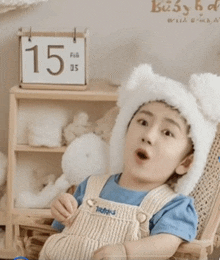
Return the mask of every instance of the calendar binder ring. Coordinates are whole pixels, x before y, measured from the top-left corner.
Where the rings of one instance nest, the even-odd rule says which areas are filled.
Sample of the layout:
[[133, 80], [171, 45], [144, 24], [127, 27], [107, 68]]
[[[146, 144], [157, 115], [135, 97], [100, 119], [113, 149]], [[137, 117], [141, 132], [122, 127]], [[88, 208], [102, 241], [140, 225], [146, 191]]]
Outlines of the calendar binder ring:
[[31, 41], [32, 33], [32, 27], [30, 27], [30, 32], [28, 41]]
[[76, 27], [74, 27], [73, 40], [74, 43], [76, 43]]

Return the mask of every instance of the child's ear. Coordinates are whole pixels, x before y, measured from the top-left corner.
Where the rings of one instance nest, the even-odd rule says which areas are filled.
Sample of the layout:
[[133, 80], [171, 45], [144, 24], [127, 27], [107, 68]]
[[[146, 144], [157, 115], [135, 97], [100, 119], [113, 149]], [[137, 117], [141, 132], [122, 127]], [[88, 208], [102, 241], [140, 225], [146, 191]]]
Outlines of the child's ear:
[[192, 166], [194, 156], [195, 155], [191, 154], [187, 156], [186, 156], [177, 167], [175, 171], [177, 174], [182, 175], [188, 172], [189, 170]]

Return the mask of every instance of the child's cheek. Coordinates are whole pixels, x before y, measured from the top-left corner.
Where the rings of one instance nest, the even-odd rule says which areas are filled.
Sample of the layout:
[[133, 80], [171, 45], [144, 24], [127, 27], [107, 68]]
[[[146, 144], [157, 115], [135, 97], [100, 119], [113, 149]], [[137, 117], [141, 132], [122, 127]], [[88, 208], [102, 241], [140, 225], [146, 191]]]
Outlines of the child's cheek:
[[159, 157], [163, 163], [169, 163], [169, 161], [172, 165], [172, 161], [174, 164], [177, 160], [178, 161], [182, 154], [180, 151], [180, 147], [167, 144], [168, 145], [164, 145], [162, 149], [160, 150]]

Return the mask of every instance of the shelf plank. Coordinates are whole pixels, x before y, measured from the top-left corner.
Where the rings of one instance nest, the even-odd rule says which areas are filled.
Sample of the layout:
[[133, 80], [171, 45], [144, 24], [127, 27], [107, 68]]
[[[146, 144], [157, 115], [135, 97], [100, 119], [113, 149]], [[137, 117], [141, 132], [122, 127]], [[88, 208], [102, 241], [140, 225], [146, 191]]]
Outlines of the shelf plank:
[[23, 89], [17, 86], [11, 88], [10, 93], [15, 95], [16, 99], [40, 99], [61, 100], [65, 100], [86, 101], [116, 101], [117, 99], [117, 88], [108, 86], [109, 87], [103, 87], [103, 89], [90, 87], [86, 90], [82, 91], [74, 91], [52, 90], [45, 90]]
[[14, 215], [13, 218], [13, 224], [16, 226], [21, 226], [26, 229], [38, 231], [45, 231], [52, 234], [57, 232], [51, 225], [42, 223], [42, 220], [46, 218], [35, 217], [31, 217], [22, 215]]
[[0, 225], [6, 225], [6, 212], [0, 210]]
[[65, 84], [67, 85], [49, 84], [40, 84], [32, 83], [34, 84], [28, 83], [21, 83], [20, 85], [23, 89], [40, 90], [66, 90], [75, 91], [80, 90], [78, 91], [86, 90], [87, 86], [88, 85], [73, 85]]
[[38, 209], [22, 208], [15, 208], [12, 210], [12, 214], [15, 215], [21, 215], [29, 217], [35, 217], [48, 218], [52, 218], [52, 216], [50, 210], [51, 209]]
[[17, 145], [15, 149], [16, 152], [44, 152], [48, 153], [46, 152], [53, 153], [63, 153], [65, 152], [67, 147], [66, 146], [50, 148], [46, 147], [37, 147], [26, 145]]

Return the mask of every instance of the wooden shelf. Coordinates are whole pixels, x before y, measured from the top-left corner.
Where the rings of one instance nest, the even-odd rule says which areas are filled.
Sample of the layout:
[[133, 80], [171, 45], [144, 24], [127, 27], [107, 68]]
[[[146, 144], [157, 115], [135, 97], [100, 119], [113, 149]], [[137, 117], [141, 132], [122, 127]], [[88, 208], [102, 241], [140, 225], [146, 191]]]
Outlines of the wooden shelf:
[[[15, 225], [19, 225], [31, 227], [32, 229], [41, 230], [45, 230], [45, 224], [42, 224], [42, 219], [53, 219], [52, 215], [51, 214], [50, 209], [33, 209], [19, 208], [21, 209], [15, 208], [12, 212], [13, 217], [12, 218], [12, 223]], [[55, 232], [54, 228], [50, 227], [52, 226], [48, 224], [47, 227], [48, 231], [53, 232], [51, 233]]]
[[50, 209], [38, 209], [22, 208], [15, 208], [12, 210], [12, 214], [15, 215], [20, 215], [30, 217], [37, 217], [48, 218], [52, 218], [51, 214]]
[[59, 153], [64, 153], [67, 147], [66, 146], [50, 148], [46, 147], [35, 147], [27, 145], [17, 145], [15, 149], [16, 152], [38, 152]]
[[0, 225], [6, 225], [6, 212], [4, 211], [0, 211]]
[[[18, 162], [21, 158], [22, 163], [28, 163], [22, 161], [22, 156], [26, 156], [28, 154], [23, 154], [21, 155], [17, 153], [52, 153], [48, 157], [57, 157], [66, 151], [66, 146], [50, 148], [52, 147], [36, 147], [25, 144], [19, 144], [17, 139], [19, 126], [18, 121], [19, 109], [23, 110], [22, 103], [34, 103], [34, 105], [41, 105], [41, 103], [61, 103], [65, 105], [78, 102], [75, 106], [85, 106], [87, 102], [94, 102], [89, 104], [89, 108], [97, 101], [97, 106], [104, 107], [114, 106], [117, 100], [117, 88], [118, 87], [96, 82], [91, 83], [88, 85], [86, 90], [51, 90], [27, 89], [16, 86], [10, 89], [10, 95], [9, 126], [8, 161], [7, 188], [7, 211], [3, 212], [0, 211], [0, 225], [4, 225], [6, 227], [5, 238], [5, 248], [0, 249], [0, 258], [7, 259], [12, 259], [18, 255], [19, 250], [14, 247], [19, 244], [20, 228], [19, 226], [23, 226], [29, 227], [33, 230], [40, 231], [45, 230], [45, 224], [52, 235], [55, 231], [50, 225], [52, 217], [50, 209], [20, 208], [14, 208], [14, 182], [17, 171]], [[33, 155], [33, 160], [35, 156], [38, 157], [38, 154]], [[46, 158], [48, 154], [43, 154]], [[107, 102], [113, 102], [112, 104]], [[67, 107], [65, 109], [69, 111]]]
[[92, 101], [116, 101], [117, 99], [117, 89], [118, 88], [109, 86], [103, 87], [101, 90], [98, 86], [97, 88], [92, 86], [87, 89], [88, 90], [82, 91], [74, 91], [52, 90], [31, 90], [23, 89], [17, 86], [14, 86], [10, 91], [11, 94], [14, 94], [16, 99], [42, 99], [59, 100]]

